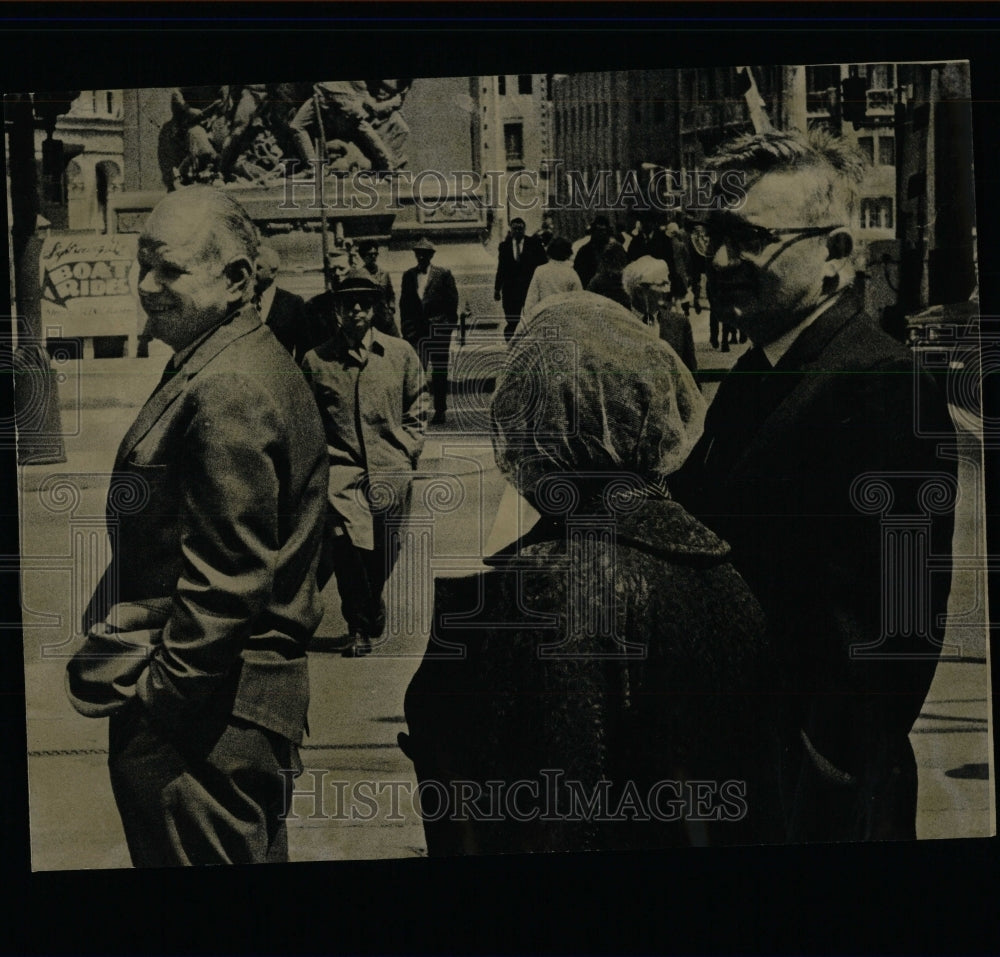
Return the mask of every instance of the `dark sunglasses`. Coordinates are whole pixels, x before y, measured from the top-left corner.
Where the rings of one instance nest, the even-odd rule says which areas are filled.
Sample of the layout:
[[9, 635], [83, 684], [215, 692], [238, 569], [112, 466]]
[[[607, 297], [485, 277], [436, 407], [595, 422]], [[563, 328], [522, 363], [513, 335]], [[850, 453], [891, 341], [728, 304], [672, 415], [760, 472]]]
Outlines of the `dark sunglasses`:
[[343, 307], [351, 307], [356, 303], [366, 309], [372, 307], [379, 300], [379, 293], [366, 291], [335, 292], [337, 304]]
[[692, 246], [699, 255], [709, 258], [723, 245], [738, 255], [760, 256], [769, 246], [782, 242], [784, 237], [792, 237], [790, 241], [785, 240], [787, 245], [805, 238], [825, 235], [843, 227], [842, 224], [807, 227], [769, 228], [750, 223], [738, 217], [719, 215], [692, 226], [691, 240]]

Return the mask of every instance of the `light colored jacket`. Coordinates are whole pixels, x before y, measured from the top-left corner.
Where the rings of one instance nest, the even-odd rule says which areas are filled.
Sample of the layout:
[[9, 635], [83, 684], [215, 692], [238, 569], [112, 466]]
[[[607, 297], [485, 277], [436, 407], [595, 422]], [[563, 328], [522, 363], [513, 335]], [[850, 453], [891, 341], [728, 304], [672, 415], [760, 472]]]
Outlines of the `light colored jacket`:
[[317, 402], [326, 435], [329, 464], [328, 502], [342, 519], [354, 546], [365, 549], [374, 549], [374, 534], [368, 489], [376, 501], [405, 494], [423, 446], [423, 426], [428, 404], [426, 374], [416, 353], [406, 341], [372, 330], [370, 348], [366, 350], [363, 366], [347, 348], [345, 341], [338, 335], [304, 356], [302, 367]]
[[561, 262], [553, 260], [537, 268], [534, 273], [528, 289], [522, 315], [527, 316], [541, 300], [551, 295], [582, 290], [582, 284], [570, 261]]

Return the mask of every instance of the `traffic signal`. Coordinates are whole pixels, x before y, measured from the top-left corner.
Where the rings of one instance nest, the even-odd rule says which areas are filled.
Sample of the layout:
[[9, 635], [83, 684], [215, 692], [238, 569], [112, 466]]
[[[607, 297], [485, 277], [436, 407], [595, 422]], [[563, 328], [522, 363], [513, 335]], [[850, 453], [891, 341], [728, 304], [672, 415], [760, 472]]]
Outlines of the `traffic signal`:
[[842, 80], [842, 94], [841, 99], [843, 120], [850, 120], [856, 130], [864, 126], [867, 110], [867, 94], [868, 84], [866, 78], [859, 76], [853, 76]]

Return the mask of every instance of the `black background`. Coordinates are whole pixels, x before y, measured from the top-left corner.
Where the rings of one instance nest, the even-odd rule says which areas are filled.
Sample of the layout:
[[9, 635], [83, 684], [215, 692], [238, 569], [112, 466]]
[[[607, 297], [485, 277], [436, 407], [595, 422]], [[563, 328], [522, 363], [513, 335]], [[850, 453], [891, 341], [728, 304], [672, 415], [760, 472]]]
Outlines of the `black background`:
[[[703, 849], [646, 855], [582, 855], [314, 864], [266, 868], [30, 873], [22, 657], [17, 632], [0, 630], [3, 751], [0, 853], [5, 873], [0, 943], [8, 953], [156, 953], [527, 952], [531, 953], [802, 952], [995, 953], [999, 943], [997, 841], [993, 840], [789, 848]], [[869, 62], [964, 59], [971, 60], [977, 188], [980, 281], [985, 333], [997, 336], [998, 173], [1000, 25], [995, 6], [966, 4], [776, 4], [366, 4], [0, 4], [0, 68], [4, 92], [262, 82], [382, 73], [415, 77], [776, 63]], [[3, 555], [17, 554], [16, 497], [4, 496]], [[992, 373], [983, 384], [993, 443], [1000, 446]], [[3, 621], [16, 620], [17, 594], [7, 574]], [[14, 455], [4, 452], [3, 473], [13, 487]], [[995, 448], [986, 481], [997, 485]], [[983, 370], [998, 362], [994, 344]], [[996, 552], [996, 528], [989, 527], [991, 552]], [[11, 392], [4, 386], [4, 416]]]

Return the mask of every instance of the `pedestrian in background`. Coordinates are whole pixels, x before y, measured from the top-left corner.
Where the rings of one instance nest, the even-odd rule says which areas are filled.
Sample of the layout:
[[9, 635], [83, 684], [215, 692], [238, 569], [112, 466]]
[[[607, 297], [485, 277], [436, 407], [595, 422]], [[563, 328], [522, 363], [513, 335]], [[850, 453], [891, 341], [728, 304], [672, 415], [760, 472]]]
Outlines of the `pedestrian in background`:
[[278, 286], [275, 281], [281, 263], [279, 253], [271, 246], [262, 242], [256, 265], [256, 273], [254, 303], [258, 310], [261, 319], [272, 331], [277, 339], [299, 363], [308, 348], [308, 329], [306, 321], [306, 303], [301, 297]]
[[605, 247], [600, 257], [598, 269], [586, 287], [588, 291], [604, 296], [628, 308], [629, 300], [622, 284], [622, 273], [627, 263], [627, 256], [623, 247], [618, 242], [610, 241]]
[[315, 348], [332, 337], [337, 330], [336, 290], [343, 279], [351, 271], [349, 250], [345, 248], [336, 248], [327, 254], [324, 269], [325, 291], [306, 301], [306, 319], [307, 333], [304, 345], [304, 352]]
[[524, 307], [527, 291], [536, 268], [547, 261], [546, 254], [541, 242], [537, 237], [525, 235], [526, 223], [521, 217], [511, 219], [509, 235], [500, 243], [498, 251], [498, 265], [495, 277], [494, 301], [502, 301], [505, 317], [504, 338], [509, 341], [517, 327]]
[[396, 296], [389, 273], [378, 267], [379, 246], [377, 240], [364, 240], [358, 244], [357, 249], [362, 261], [362, 267], [376, 284], [380, 291], [380, 296], [376, 304], [373, 317], [374, 328], [387, 335], [399, 337], [399, 330], [395, 320], [396, 304]]
[[430, 376], [434, 408], [433, 424], [445, 423], [449, 388], [449, 355], [452, 332], [458, 327], [458, 295], [454, 277], [448, 269], [431, 265], [437, 248], [428, 238], [423, 237], [412, 246], [418, 264], [404, 273], [401, 282], [400, 307], [400, 320], [403, 338], [414, 347]]
[[547, 249], [549, 261], [536, 269], [527, 291], [523, 308], [523, 315], [527, 316], [542, 299], [555, 294], [582, 290], [579, 277], [571, 263], [572, 248], [568, 238], [556, 236], [550, 242]]
[[344, 656], [357, 657], [368, 655], [385, 628], [386, 612], [382, 591], [398, 557], [400, 529], [409, 511], [413, 474], [422, 448], [427, 399], [425, 371], [409, 343], [373, 328], [374, 312], [382, 292], [368, 274], [361, 270], [347, 274], [334, 293], [338, 322], [336, 335], [304, 357], [302, 367], [320, 409], [329, 457], [328, 509], [318, 579], [321, 589], [335, 574], [349, 636]]
[[626, 267], [622, 274], [622, 283], [629, 300], [632, 312], [648, 326], [652, 327], [660, 338], [671, 346], [691, 372], [698, 369], [692, 327], [689, 319], [672, 299], [667, 264], [661, 260], [650, 256], [644, 256]]
[[598, 215], [593, 219], [589, 231], [589, 237], [579, 248], [576, 252], [573, 265], [580, 278], [582, 287], [586, 289], [590, 281], [597, 271], [601, 256], [607, 246], [612, 240], [612, 229], [608, 216]]

